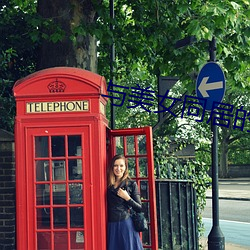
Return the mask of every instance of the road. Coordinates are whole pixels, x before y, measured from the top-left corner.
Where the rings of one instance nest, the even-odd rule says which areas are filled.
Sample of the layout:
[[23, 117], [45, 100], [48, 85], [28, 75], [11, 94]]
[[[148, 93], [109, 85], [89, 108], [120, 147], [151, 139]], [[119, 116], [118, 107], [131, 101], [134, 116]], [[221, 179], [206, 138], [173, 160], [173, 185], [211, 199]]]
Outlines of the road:
[[[225, 200], [221, 199], [219, 202], [219, 216], [220, 220], [225, 220], [242, 222], [246, 222], [250, 223], [250, 201], [230, 200]], [[206, 207], [204, 211], [203, 212], [203, 217], [206, 218], [212, 218], [212, 199], [207, 199], [206, 202]]]
[[[220, 195], [219, 209], [220, 227], [223, 234], [225, 238], [225, 243], [231, 243], [243, 246], [247, 249], [250, 249], [250, 186], [250, 182], [219, 182], [219, 197]], [[208, 198], [207, 201], [206, 207], [202, 214], [203, 220], [205, 227], [205, 237], [207, 237], [211, 230], [212, 226], [212, 199]], [[207, 197], [208, 197], [212, 197], [210, 189], [207, 193]]]

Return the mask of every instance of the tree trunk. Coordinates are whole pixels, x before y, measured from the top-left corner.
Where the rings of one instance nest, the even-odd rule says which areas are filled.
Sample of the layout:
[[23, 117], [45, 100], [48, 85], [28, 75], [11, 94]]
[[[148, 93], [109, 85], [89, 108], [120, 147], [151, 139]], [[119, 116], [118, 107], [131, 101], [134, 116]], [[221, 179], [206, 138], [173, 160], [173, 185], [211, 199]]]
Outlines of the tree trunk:
[[[37, 68], [40, 69], [59, 66], [66, 66], [82, 68], [95, 72], [97, 71], [97, 50], [96, 39], [94, 35], [89, 34], [86, 30], [88, 30], [90, 26], [96, 22], [96, 11], [91, 0], [38, 0], [38, 13], [43, 19], [52, 20], [54, 25], [50, 25], [46, 28], [44, 24], [41, 31], [47, 39], [43, 39], [38, 54], [39, 54]], [[53, 37], [57, 40], [55, 33], [61, 29], [60, 34], [62, 34], [62, 39], [53, 42]], [[76, 32], [76, 28], [78, 28], [78, 32]], [[46, 36], [51, 38], [49, 40]], [[95, 1], [96, 4], [99, 1]]]
[[219, 177], [222, 178], [227, 178], [228, 176], [228, 156], [229, 140], [230, 134], [227, 128], [222, 128], [221, 137], [222, 135], [220, 146], [220, 157], [219, 164]]
[[220, 148], [221, 149], [220, 152], [220, 156], [219, 173], [219, 177], [222, 178], [227, 178], [228, 176], [228, 144], [226, 142], [222, 141]]

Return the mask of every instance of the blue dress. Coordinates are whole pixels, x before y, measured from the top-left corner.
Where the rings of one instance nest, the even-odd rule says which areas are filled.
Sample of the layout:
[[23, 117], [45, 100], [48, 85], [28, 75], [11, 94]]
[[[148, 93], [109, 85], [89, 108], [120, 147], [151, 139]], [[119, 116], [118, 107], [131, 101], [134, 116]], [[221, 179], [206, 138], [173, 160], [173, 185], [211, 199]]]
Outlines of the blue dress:
[[[108, 237], [107, 241], [108, 245], [108, 250], [143, 250], [143, 248], [139, 233], [135, 229], [129, 212], [131, 207], [137, 212], [141, 211], [141, 201], [136, 182], [129, 180], [128, 185], [123, 183], [117, 188], [109, 187], [107, 192], [108, 206]], [[120, 187], [127, 190], [132, 200], [126, 201], [124, 200], [117, 195], [117, 191]]]
[[143, 248], [141, 240], [137, 231], [135, 231], [131, 217], [121, 221], [115, 222], [109, 222], [108, 225], [108, 250], [143, 250]]

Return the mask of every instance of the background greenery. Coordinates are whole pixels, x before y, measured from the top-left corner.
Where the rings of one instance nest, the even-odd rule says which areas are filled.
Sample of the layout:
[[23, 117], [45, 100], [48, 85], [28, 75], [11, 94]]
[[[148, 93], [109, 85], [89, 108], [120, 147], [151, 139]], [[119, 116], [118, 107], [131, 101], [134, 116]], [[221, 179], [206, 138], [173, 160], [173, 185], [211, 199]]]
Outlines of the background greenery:
[[[179, 81], [170, 92], [169, 96], [179, 98], [184, 95], [195, 96], [195, 79], [200, 69], [209, 59], [209, 42], [214, 36], [217, 42], [216, 57], [225, 74], [227, 87], [223, 102], [234, 106], [232, 118], [226, 116], [228, 112], [223, 113], [230, 121], [229, 127], [219, 126], [219, 135], [220, 177], [228, 177], [228, 164], [250, 164], [250, 131], [250, 108], [249, 39], [250, 27], [249, 23], [250, 9], [248, 0], [223, 1], [213, 0], [208, 1], [198, 0], [188, 1], [176, 0], [170, 1], [148, 0], [115, 0], [115, 19], [110, 19], [109, 8], [109, 1], [85, 0], [68, 1], [72, 5], [67, 5], [66, 13], [70, 13], [75, 6], [83, 9], [82, 16], [88, 16], [87, 12], [83, 7], [95, 9], [95, 17], [91, 23], [82, 18], [70, 31], [64, 29], [64, 23], [71, 20], [59, 19], [64, 16], [44, 16], [37, 9], [37, 5], [43, 1], [23, 0], [2, 0], [0, 6], [0, 128], [13, 132], [14, 128], [15, 104], [12, 94], [12, 88], [15, 81], [37, 70], [39, 49], [46, 43], [58, 45], [62, 42], [72, 43], [73, 48], [87, 36], [95, 37], [97, 42], [98, 60], [97, 72], [105, 77], [108, 83], [113, 77], [113, 83], [130, 89], [125, 90], [126, 98], [123, 106], [115, 108], [116, 128], [145, 126], [146, 125], [154, 126], [158, 122], [157, 109], [157, 80], [160, 75], [178, 77]], [[168, 144], [169, 138], [174, 138], [178, 143], [180, 149], [188, 143], [194, 143], [196, 150], [196, 161], [182, 162], [181, 166], [186, 169], [188, 174], [185, 178], [192, 179], [199, 195], [199, 207], [203, 209], [205, 198], [205, 191], [210, 180], [207, 173], [211, 165], [211, 133], [210, 124], [205, 123], [210, 116], [207, 112], [203, 122], [196, 122], [194, 117], [185, 115], [182, 119], [180, 114], [182, 107], [180, 103], [173, 110], [177, 117], [169, 116], [161, 127], [155, 131], [154, 137], [159, 139], [154, 144], [156, 164], [160, 164], [162, 169], [162, 177], [166, 178], [166, 166], [175, 161], [174, 155], [168, 155]], [[136, 87], [138, 83], [141, 88], [147, 88], [154, 91], [152, 104], [147, 112], [142, 105], [132, 108], [127, 107], [135, 104], [128, 99], [132, 87]], [[176, 41], [189, 36], [196, 36], [196, 42], [188, 46], [176, 48]], [[110, 71], [110, 46], [115, 42], [115, 52], [114, 71], [112, 77]], [[240, 127], [234, 129], [234, 120], [237, 111], [240, 118], [236, 124]], [[55, 1], [52, 3], [60, 9], [65, 1]], [[114, 31], [110, 31], [110, 22], [114, 27]], [[109, 103], [107, 118], [110, 118]], [[245, 112], [238, 112], [241, 107]], [[164, 143], [159, 144], [163, 139]]]

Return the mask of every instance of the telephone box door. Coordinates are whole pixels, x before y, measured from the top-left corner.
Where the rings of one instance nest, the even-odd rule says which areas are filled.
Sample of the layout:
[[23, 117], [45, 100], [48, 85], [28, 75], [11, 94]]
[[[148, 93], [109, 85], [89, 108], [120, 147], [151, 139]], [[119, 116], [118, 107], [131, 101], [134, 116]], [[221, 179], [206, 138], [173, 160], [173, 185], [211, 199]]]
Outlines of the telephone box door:
[[88, 126], [55, 128], [27, 128], [27, 146], [29, 154], [26, 157], [28, 166], [27, 167], [27, 189], [29, 200], [27, 206], [27, 211], [29, 223], [28, 230], [29, 240], [28, 245], [28, 249], [46, 250], [54, 250], [91, 249], [93, 242], [91, 242], [92, 227], [91, 214], [91, 189], [89, 165], [90, 160], [89, 143], [89, 130]]
[[157, 224], [156, 205], [155, 186], [154, 171], [153, 154], [152, 131], [152, 127], [145, 127], [143, 128], [124, 129], [116, 130], [110, 130], [110, 141], [111, 149], [110, 151], [111, 153], [109, 157], [111, 159], [114, 155], [119, 154], [123, 154], [128, 160], [129, 169], [130, 177], [136, 181], [138, 185], [142, 200], [143, 211], [149, 223], [149, 230], [145, 232], [141, 233], [142, 240], [144, 249], [158, 250]]

